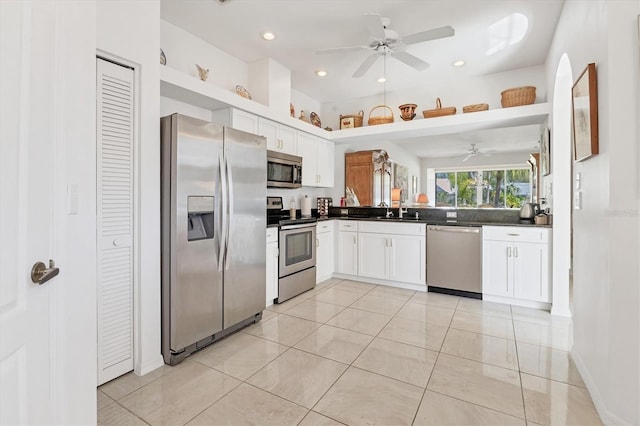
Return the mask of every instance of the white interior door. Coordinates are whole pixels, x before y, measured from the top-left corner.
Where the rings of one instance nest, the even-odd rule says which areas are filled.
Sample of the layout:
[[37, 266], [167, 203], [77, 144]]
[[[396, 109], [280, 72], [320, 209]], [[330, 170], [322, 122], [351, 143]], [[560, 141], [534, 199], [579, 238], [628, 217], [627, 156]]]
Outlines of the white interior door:
[[[26, 2], [0, 1], [0, 132], [0, 193], [0, 424], [46, 424], [51, 422], [52, 414], [50, 377], [52, 373], [50, 322], [52, 293], [50, 288], [58, 283], [56, 277], [42, 285], [32, 283], [29, 272], [33, 263], [39, 261], [48, 262], [53, 253], [52, 230], [54, 223], [52, 219], [53, 145], [51, 141], [53, 115], [51, 110], [52, 86], [38, 75], [52, 62], [54, 49], [53, 40], [53, 20], [47, 20], [51, 8], [34, 6]], [[38, 34], [31, 34], [32, 25], [40, 25]]]
[[97, 74], [97, 228], [98, 247], [97, 252], [98, 381], [99, 385], [115, 378], [133, 369], [133, 196], [134, 75], [132, 69], [98, 58], [96, 66]]
[[[96, 7], [93, 1], [69, 2], [49, 0], [27, 1], [0, 0], [0, 424], [96, 424], [95, 245], [95, 64], [96, 44], [95, 35]], [[60, 268], [60, 274], [42, 285], [34, 284], [29, 276], [35, 262], [47, 262], [53, 258]]]

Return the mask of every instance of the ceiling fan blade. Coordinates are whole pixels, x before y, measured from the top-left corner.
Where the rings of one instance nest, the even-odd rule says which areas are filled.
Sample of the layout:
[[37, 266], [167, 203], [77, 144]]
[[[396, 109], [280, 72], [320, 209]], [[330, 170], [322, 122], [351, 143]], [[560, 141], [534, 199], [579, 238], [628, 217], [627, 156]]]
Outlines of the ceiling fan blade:
[[366, 58], [365, 60], [355, 72], [353, 75], [354, 78], [358, 78], [363, 76], [371, 67], [377, 59], [378, 55], [374, 53]]
[[408, 45], [432, 40], [449, 37], [455, 35], [455, 30], [450, 26], [446, 26], [416, 33], [403, 37], [402, 40], [405, 45]]
[[316, 52], [315, 53], [320, 55], [323, 54], [329, 54], [347, 52], [352, 51], [356, 51], [364, 49], [369, 49], [369, 47], [367, 46], [350, 46], [348, 47], [329, 48], [316, 50]]
[[469, 154], [461, 161], [465, 162], [470, 158], [474, 156], [475, 154], [476, 153], [471, 153]]
[[407, 52], [402, 51], [400, 52], [393, 52], [391, 53], [393, 57], [419, 71], [423, 71], [427, 69], [430, 65], [430, 64], [411, 54]]
[[383, 25], [380, 14], [368, 13], [365, 16], [367, 24], [371, 37], [375, 40], [385, 40], [385, 33]]

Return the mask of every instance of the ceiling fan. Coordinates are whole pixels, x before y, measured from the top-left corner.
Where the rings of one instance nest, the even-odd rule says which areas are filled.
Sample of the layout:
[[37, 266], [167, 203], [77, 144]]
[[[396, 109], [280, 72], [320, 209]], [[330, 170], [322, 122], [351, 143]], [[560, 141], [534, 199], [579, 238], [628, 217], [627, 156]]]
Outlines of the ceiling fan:
[[464, 162], [475, 156], [479, 154], [486, 156], [487, 156], [491, 155], [483, 152], [481, 152], [477, 147], [476, 149], [476, 144], [472, 143], [470, 147], [467, 151], [467, 153], [466, 157], [462, 160]]
[[332, 48], [317, 50], [315, 54], [329, 54], [343, 52], [356, 51], [365, 49], [373, 51], [353, 74], [354, 78], [362, 77], [376, 61], [379, 56], [386, 56], [387, 54], [419, 71], [423, 71], [429, 67], [429, 63], [405, 51], [406, 46], [432, 40], [448, 37], [455, 35], [455, 30], [450, 26], [441, 27], [416, 33], [402, 37], [395, 31], [388, 28], [390, 21], [387, 17], [381, 17], [379, 14], [369, 13], [364, 15], [369, 29], [371, 42], [368, 45]]

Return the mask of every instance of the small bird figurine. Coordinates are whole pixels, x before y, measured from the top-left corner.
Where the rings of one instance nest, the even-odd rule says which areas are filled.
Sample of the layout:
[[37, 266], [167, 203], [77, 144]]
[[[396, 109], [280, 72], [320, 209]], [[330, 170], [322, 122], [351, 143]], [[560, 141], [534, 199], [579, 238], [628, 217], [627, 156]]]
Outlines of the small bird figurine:
[[208, 77], [209, 71], [209, 69], [205, 69], [200, 66], [197, 63], [196, 65], [200, 78], [202, 81], [206, 81]]

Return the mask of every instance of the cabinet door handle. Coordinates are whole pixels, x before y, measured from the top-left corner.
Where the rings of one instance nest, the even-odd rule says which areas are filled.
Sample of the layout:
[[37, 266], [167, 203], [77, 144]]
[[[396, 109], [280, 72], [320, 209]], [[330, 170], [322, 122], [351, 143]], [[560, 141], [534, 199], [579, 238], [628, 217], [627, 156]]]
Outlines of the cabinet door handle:
[[518, 257], [518, 251], [516, 246], [514, 249], [514, 257]]
[[518, 236], [521, 234], [513, 233], [509, 233], [506, 235], [513, 236]]
[[507, 247], [507, 256], [510, 257], [511, 257], [511, 247]]
[[316, 247], [319, 247], [319, 239], [316, 239]]

